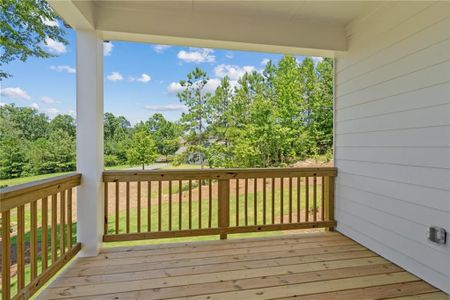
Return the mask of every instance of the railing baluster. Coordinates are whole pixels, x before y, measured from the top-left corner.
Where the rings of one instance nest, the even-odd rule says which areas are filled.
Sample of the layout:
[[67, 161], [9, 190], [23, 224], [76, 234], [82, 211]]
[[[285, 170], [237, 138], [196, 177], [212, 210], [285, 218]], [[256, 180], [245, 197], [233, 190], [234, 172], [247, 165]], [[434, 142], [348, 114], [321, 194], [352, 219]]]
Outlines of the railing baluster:
[[10, 241], [11, 243], [10, 236], [10, 210], [2, 212], [2, 295], [3, 299], [10, 299], [10, 269], [11, 265], [10, 256]]
[[151, 230], [151, 221], [152, 205], [151, 201], [152, 197], [151, 195], [152, 189], [151, 185], [152, 183], [151, 181], [147, 181], [147, 231], [150, 232]]
[[209, 179], [208, 185], [209, 187], [208, 193], [209, 192], [208, 198], [209, 202], [208, 222], [208, 227], [211, 228], [212, 226], [212, 179]]
[[236, 206], [235, 211], [236, 209], [235, 215], [236, 213], [236, 226], [239, 226], [239, 179], [237, 179], [235, 180], [236, 188], [235, 186], [236, 194], [236, 202], [235, 204]]
[[67, 191], [62, 191], [60, 194], [60, 241], [60, 255], [66, 254], [65, 253], [65, 192]]
[[266, 225], [266, 203], [267, 199], [266, 194], [266, 179], [268, 178], [263, 178], [263, 224]]
[[292, 216], [293, 196], [292, 181], [292, 177], [289, 177], [289, 223], [292, 223]]
[[[126, 184], [126, 192], [125, 190], [126, 196], [126, 204], [125, 221], [126, 233], [129, 233], [130, 231], [130, 222], [131, 224], [130, 215], [130, 182], [127, 181]], [[118, 216], [118, 212], [116, 214], [117, 217], [116, 222], [117, 222], [116, 227], [118, 228], [120, 220]], [[117, 204], [117, 211], [119, 208], [119, 206]], [[117, 229], [115, 230], [117, 231], [119, 229]]]
[[57, 258], [57, 248], [56, 244], [57, 240], [57, 195], [53, 193], [52, 197], [51, 218], [51, 225], [52, 229], [51, 230], [51, 257], [52, 263], [56, 262]]
[[272, 177], [271, 190], [271, 199], [272, 205], [271, 214], [272, 212], [271, 219], [271, 224], [275, 224], [275, 179], [276, 178]]
[[179, 180], [179, 212], [179, 230], [183, 229], [182, 228], [182, 192], [183, 194], [182, 187], [182, 180]]
[[[25, 238], [25, 209], [23, 205], [17, 208], [17, 253], [17, 291], [20, 292], [25, 286], [25, 259], [24, 261], [25, 253], [25, 246], [24, 242]], [[2, 253], [7, 253], [3, 251]]]
[[313, 178], [313, 221], [315, 222], [317, 219], [317, 178], [315, 175]]
[[258, 225], [257, 216], [258, 210], [257, 212], [258, 207], [257, 194], [257, 178], [254, 178], [254, 225]]
[[321, 221], [325, 221], [325, 178], [323, 175], [321, 178]]
[[189, 187], [188, 185], [189, 191], [189, 200], [188, 198], [189, 204], [189, 214], [188, 219], [189, 225], [189, 229], [192, 229], [192, 180], [189, 180]]
[[105, 182], [104, 185], [104, 234], [107, 234], [108, 232], [108, 206], [109, 202], [108, 187], [109, 182]]
[[141, 182], [139, 181], [137, 181], [137, 232], [141, 232]]
[[173, 181], [169, 180], [169, 210], [168, 214], [169, 222], [169, 230], [172, 230], [172, 182]]
[[280, 219], [282, 225], [284, 222], [284, 179], [282, 176], [280, 179]]
[[31, 280], [35, 279], [37, 275], [37, 200], [34, 201], [30, 203], [30, 220], [31, 218], [30, 227], [30, 258]]
[[48, 263], [48, 197], [44, 197], [43, 199], [42, 197], [42, 233], [41, 246], [42, 266], [42, 270], [43, 270], [47, 269]]
[[198, 180], [199, 187], [198, 190], [198, 227], [199, 229], [202, 228], [202, 204], [201, 206], [202, 198], [202, 180]]
[[301, 204], [301, 177], [297, 177], [297, 222], [300, 222], [300, 218]]
[[248, 223], [248, 180], [249, 179], [245, 178], [245, 187], [244, 191], [245, 201], [245, 224], [247, 227]]
[[[115, 233], [118, 234], [119, 232], [119, 181], [116, 181], [115, 188]], [[128, 218], [126, 221], [127, 225], [128, 223]], [[128, 181], [127, 184], [128, 186]]]
[[72, 192], [73, 192], [71, 187], [69, 190], [68, 188], [67, 207], [67, 247], [69, 252], [71, 251], [72, 247]]
[[308, 222], [309, 220], [309, 177], [306, 177], [305, 180], [305, 222]]
[[158, 231], [161, 231], [162, 229], [162, 182], [160, 179], [158, 182]]

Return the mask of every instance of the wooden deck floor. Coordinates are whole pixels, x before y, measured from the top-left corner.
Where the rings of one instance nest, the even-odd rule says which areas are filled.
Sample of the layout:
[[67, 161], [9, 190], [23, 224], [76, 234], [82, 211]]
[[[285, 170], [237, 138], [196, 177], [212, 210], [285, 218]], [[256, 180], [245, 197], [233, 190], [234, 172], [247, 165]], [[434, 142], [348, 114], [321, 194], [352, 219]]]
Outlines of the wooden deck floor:
[[416, 277], [338, 233], [323, 233], [291, 234], [277, 237], [159, 245], [104, 249], [97, 258], [79, 258], [40, 295], [40, 299], [170, 299], [176, 298], [193, 299], [292, 299], [370, 299], [444, 299], [448, 300], [448, 296]]

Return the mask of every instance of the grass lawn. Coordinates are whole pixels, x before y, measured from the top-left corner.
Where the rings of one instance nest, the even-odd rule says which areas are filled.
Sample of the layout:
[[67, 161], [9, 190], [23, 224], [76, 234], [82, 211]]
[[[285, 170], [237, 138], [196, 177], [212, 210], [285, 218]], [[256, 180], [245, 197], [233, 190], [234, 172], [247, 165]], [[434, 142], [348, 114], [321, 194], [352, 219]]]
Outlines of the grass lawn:
[[[213, 240], [218, 239], [217, 235], [207, 236], [181, 238], [172, 238], [149, 240], [104, 243], [102, 247], [128, 246], [147, 244], [169, 243], [190, 241]], [[201, 218], [202, 228], [207, 228], [209, 220], [209, 200], [203, 197], [201, 213], [199, 213], [199, 203], [198, 199], [192, 199], [192, 211], [191, 229], [199, 228], [199, 221]], [[266, 211], [265, 215], [267, 224], [271, 224], [273, 210], [275, 217], [275, 223], [279, 223], [281, 216], [281, 192], [278, 187], [275, 191], [275, 196], [274, 207], [272, 208], [271, 190], [267, 188]], [[148, 229], [148, 208], [144, 207], [138, 212], [136, 207], [130, 209], [130, 215], [129, 219], [130, 227], [130, 232], [137, 232], [137, 221], [138, 213], [140, 213], [141, 223], [141, 231], [145, 233]], [[178, 195], [174, 192], [172, 203], [172, 230], [176, 230], [180, 228], [179, 217], [179, 206]], [[247, 225], [255, 225], [255, 208], [254, 193], [249, 193], [247, 199]], [[161, 206], [161, 231], [169, 230], [169, 206], [168, 202], [163, 202]], [[259, 191], [256, 195], [257, 200], [256, 213], [257, 224], [263, 224], [264, 217], [263, 200], [263, 192]], [[189, 204], [185, 199], [185, 195], [183, 195], [182, 208], [181, 229], [189, 229]], [[157, 204], [152, 204], [151, 209], [150, 218], [151, 222], [150, 231], [158, 231], [158, 221], [159, 213]], [[242, 193], [238, 198], [239, 226], [245, 225], [245, 197]], [[236, 226], [236, 212], [237, 210], [235, 193], [231, 193], [230, 198], [230, 226]], [[280, 231], [278, 232], [246, 233], [244, 234], [230, 234], [229, 238], [238, 238], [250, 236], [263, 236], [284, 234]], [[286, 188], [284, 192], [283, 210], [284, 222], [289, 223], [289, 217], [288, 217], [290, 205]], [[297, 191], [295, 187], [292, 190], [292, 219], [295, 223], [297, 216]], [[126, 212], [123, 210], [119, 210], [119, 233], [126, 233]], [[211, 223], [212, 227], [217, 227], [217, 197], [212, 197], [212, 219]], [[306, 194], [305, 188], [301, 188], [300, 202], [301, 220], [304, 220], [304, 215], [306, 208], [305, 200]], [[108, 233], [115, 234], [115, 213], [110, 211], [108, 216], [109, 222]], [[321, 184], [317, 184], [317, 212], [321, 210]], [[310, 184], [309, 195], [309, 204], [308, 211], [311, 212], [313, 208], [313, 191], [312, 184]], [[157, 195], [152, 193], [154, 199]], [[312, 218], [310, 214], [310, 222]]]

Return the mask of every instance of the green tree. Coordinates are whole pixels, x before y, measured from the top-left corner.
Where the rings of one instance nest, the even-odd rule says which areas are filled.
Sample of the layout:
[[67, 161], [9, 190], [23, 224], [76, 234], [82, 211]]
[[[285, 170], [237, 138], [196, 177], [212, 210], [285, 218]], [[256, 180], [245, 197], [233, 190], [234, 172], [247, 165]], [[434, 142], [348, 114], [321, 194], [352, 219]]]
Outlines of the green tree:
[[146, 121], [146, 125], [149, 131], [150, 131], [155, 142], [158, 153], [165, 156], [166, 160], [169, 155], [173, 155], [179, 149], [180, 143], [180, 139], [181, 131], [179, 125], [173, 122], [166, 120], [162, 114], [157, 113], [152, 116]]
[[115, 116], [114, 114], [107, 112], [104, 116], [104, 140], [105, 162], [105, 166], [112, 166], [120, 164], [125, 164], [127, 161], [127, 150], [129, 146], [131, 135], [131, 125], [129, 121], [123, 116]]
[[146, 164], [154, 162], [157, 156], [157, 153], [155, 143], [150, 133], [146, 130], [139, 129], [141, 130], [137, 130], [133, 133], [129, 149], [127, 151], [127, 155], [128, 161], [130, 165], [142, 165], [142, 169], [144, 169]]
[[13, 104], [8, 104], [0, 107], [0, 118], [7, 121], [12, 127], [18, 130], [20, 137], [24, 139], [29, 141], [33, 141], [39, 138], [46, 137], [48, 133], [48, 117], [44, 114], [39, 112], [35, 109], [27, 107], [17, 107]]
[[317, 152], [322, 155], [327, 153], [331, 155], [333, 140], [333, 61], [329, 58], [324, 58], [317, 66], [317, 82], [314, 87], [314, 101], [311, 106], [311, 112], [310, 119], [311, 117], [310, 136], [314, 139]]
[[[56, 56], [46, 50], [44, 45], [51, 41], [66, 44], [68, 43], [64, 37], [65, 32], [61, 27], [53, 25], [58, 18], [49, 5], [45, 0], [2, 0], [0, 3], [2, 13], [0, 15], [0, 31], [1, 35], [0, 44], [2, 49], [0, 57], [0, 67], [16, 59], [20, 59], [22, 61], [26, 61], [29, 57], [46, 58]], [[12, 76], [0, 69], [0, 80]]]
[[68, 115], [56, 115], [50, 122], [49, 127], [49, 131], [52, 132], [60, 130], [65, 131], [70, 137], [75, 138], [76, 132], [75, 120], [72, 116]]
[[58, 129], [51, 132], [48, 139], [40, 138], [32, 143], [28, 152], [28, 159], [30, 163], [29, 167], [32, 174], [46, 174], [58, 172], [63, 172], [75, 170], [75, 142], [74, 137], [62, 129]]
[[7, 120], [0, 118], [0, 178], [2, 179], [13, 178], [22, 176], [28, 162], [26, 158], [27, 141], [22, 139], [20, 136], [20, 133], [18, 129], [13, 127]]
[[200, 162], [202, 169], [205, 163], [208, 140], [208, 136], [206, 134], [208, 110], [207, 103], [212, 95], [204, 89], [209, 79], [206, 73], [199, 68], [195, 68], [192, 72], [188, 73], [187, 80], [180, 81], [180, 85], [183, 87], [183, 91], [177, 94], [180, 101], [188, 107], [188, 112], [182, 114], [181, 123], [184, 127], [186, 133], [185, 137], [185, 141], [187, 148], [187, 155], [191, 155], [195, 160]]

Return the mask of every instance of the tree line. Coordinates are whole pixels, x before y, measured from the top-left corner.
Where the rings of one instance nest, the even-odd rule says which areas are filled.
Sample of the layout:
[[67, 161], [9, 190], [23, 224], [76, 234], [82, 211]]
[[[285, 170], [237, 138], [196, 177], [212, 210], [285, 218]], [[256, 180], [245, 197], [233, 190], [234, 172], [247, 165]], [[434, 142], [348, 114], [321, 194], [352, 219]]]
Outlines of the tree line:
[[[317, 63], [308, 57], [299, 63], [294, 57], [285, 56], [276, 65], [268, 61], [263, 71], [246, 73], [236, 82], [224, 76], [214, 93], [207, 92], [205, 87], [209, 79], [207, 73], [196, 67], [180, 84], [183, 90], [176, 95], [187, 109], [177, 122], [168, 121], [161, 113], [154, 114], [147, 120], [133, 125], [124, 117], [108, 113], [104, 114], [104, 138], [105, 166], [130, 165], [146, 165], [158, 159], [180, 163], [196, 163], [213, 167], [258, 167], [281, 166], [312, 156], [323, 155], [331, 157], [333, 116], [332, 60], [326, 58]], [[75, 170], [75, 138], [76, 126], [74, 118], [69, 115], [59, 115], [52, 119], [32, 108], [6, 104], [0, 108], [0, 179], [10, 178]]]
[[311, 58], [306, 58], [299, 63], [293, 56], [284, 56], [276, 65], [269, 61], [262, 72], [256, 71], [244, 74], [236, 83], [225, 76], [213, 94], [206, 92], [205, 87], [209, 79], [206, 72], [198, 68], [189, 73], [186, 79], [180, 82], [183, 89], [178, 95], [180, 101], [187, 106], [188, 111], [181, 116], [180, 123], [184, 133], [183, 137], [186, 150], [181, 159], [193, 159], [202, 164], [206, 164], [210, 167], [257, 167], [282, 166], [311, 156], [324, 155], [331, 158], [333, 131], [333, 67], [332, 60], [326, 58], [315, 64]]

